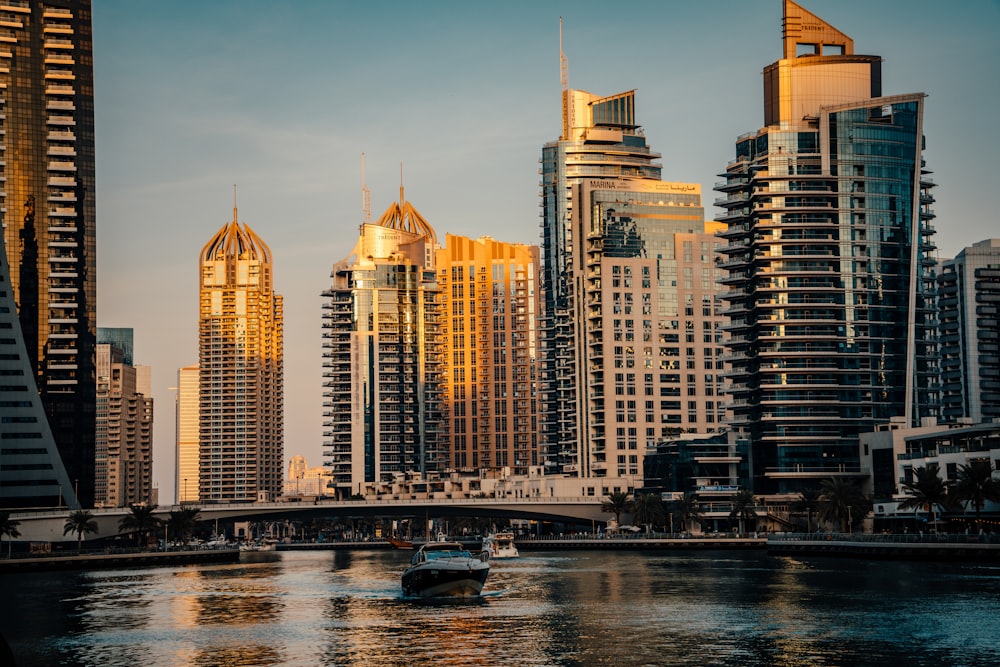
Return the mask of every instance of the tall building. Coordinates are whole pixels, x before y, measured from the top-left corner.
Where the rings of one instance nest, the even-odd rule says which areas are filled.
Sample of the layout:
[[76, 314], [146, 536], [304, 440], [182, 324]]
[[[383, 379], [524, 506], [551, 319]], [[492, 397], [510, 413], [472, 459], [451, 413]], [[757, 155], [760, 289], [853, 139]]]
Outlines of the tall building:
[[938, 278], [939, 293], [942, 417], [946, 422], [967, 421], [979, 423], [1000, 418], [1000, 305], [1000, 239], [988, 239], [967, 247], [952, 260], [943, 262]]
[[719, 429], [724, 416], [718, 396], [722, 386], [721, 308], [716, 299], [718, 279], [715, 248], [720, 242], [706, 230], [699, 185], [642, 179], [579, 178], [573, 185], [572, 236], [580, 241], [572, 246], [570, 270], [575, 296], [571, 304], [577, 373], [574, 377], [578, 436], [573, 462], [583, 477], [621, 477], [642, 475], [644, 453], [662, 439], [683, 432], [705, 433]]
[[566, 62], [563, 56], [562, 131], [560, 139], [542, 147], [541, 187], [544, 313], [541, 380], [542, 446], [548, 471], [586, 477], [641, 476], [644, 453], [660, 439], [681, 431], [704, 432], [718, 430], [722, 415], [717, 396], [721, 385], [720, 325], [715, 254], [718, 241], [706, 231], [700, 185], [661, 181], [660, 155], [649, 148], [636, 116], [634, 90], [603, 98], [568, 87]]
[[730, 162], [720, 183], [724, 246], [729, 323], [727, 342], [733, 365], [728, 388], [733, 414], [732, 427], [750, 439], [754, 492], [796, 492], [831, 476], [860, 477], [858, 436], [899, 415], [910, 425], [935, 414], [937, 397], [933, 307], [932, 183], [924, 178], [923, 93], [882, 96], [881, 57], [855, 54], [853, 40], [789, 0], [784, 1], [784, 57], [764, 69], [764, 128], [737, 138], [735, 159]]
[[363, 492], [365, 484], [392, 482], [396, 477], [409, 473], [423, 477], [448, 467], [443, 447], [443, 367], [440, 301], [435, 271], [436, 233], [405, 197], [401, 186], [399, 202], [392, 204], [376, 223], [363, 222], [353, 253], [332, 268], [333, 285], [326, 291], [323, 317], [324, 435], [326, 464], [331, 468], [337, 495], [344, 497]]
[[59, 454], [37, 386], [22, 332], [10, 279], [10, 265], [7, 259], [4, 235], [0, 233], [0, 463], [0, 509], [27, 508], [80, 507], [74, 487]]
[[94, 506], [95, 416], [96, 274], [94, 121], [91, 7], [89, 0], [22, 1], [5, 3], [0, 9], [0, 42], [0, 110], [4, 131], [0, 143], [0, 192], [12, 294], [17, 308], [29, 362], [67, 474], [77, 488], [82, 506]]
[[598, 177], [610, 183], [631, 180], [660, 181], [659, 154], [651, 151], [635, 118], [634, 90], [604, 98], [567, 87], [565, 61], [563, 56], [562, 131], [559, 139], [543, 146], [541, 162], [541, 180], [543, 325], [541, 384], [542, 444], [548, 472], [576, 475], [581, 473], [581, 452], [586, 432], [579, 424], [582, 396], [578, 395], [578, 379], [581, 371], [574, 317], [582, 286], [575, 281], [572, 267], [573, 253], [584, 241], [573, 234], [574, 188], [582, 179]]
[[437, 253], [438, 282], [443, 302], [442, 324], [445, 366], [444, 391], [448, 422], [446, 451], [450, 468], [461, 471], [492, 470], [527, 476], [531, 466], [541, 466], [538, 443], [538, 390], [540, 299], [538, 246], [504, 243], [485, 236], [476, 240], [448, 234], [444, 248]]
[[153, 400], [149, 367], [133, 365], [132, 350], [133, 329], [129, 328], [107, 328], [99, 327], [96, 353], [97, 365], [97, 389], [95, 479], [95, 507], [125, 507], [131, 504], [152, 504]]
[[204, 247], [201, 254], [199, 348], [199, 457], [198, 494], [201, 502], [235, 502], [277, 499], [282, 491], [283, 459], [283, 298], [274, 292], [272, 254], [267, 244], [247, 225], [240, 226], [234, 206], [233, 221], [223, 226]]
[[199, 460], [200, 456], [199, 435], [199, 366], [196, 364], [178, 369], [176, 396], [176, 429], [175, 493], [177, 503], [196, 503], [200, 500], [199, 491]]

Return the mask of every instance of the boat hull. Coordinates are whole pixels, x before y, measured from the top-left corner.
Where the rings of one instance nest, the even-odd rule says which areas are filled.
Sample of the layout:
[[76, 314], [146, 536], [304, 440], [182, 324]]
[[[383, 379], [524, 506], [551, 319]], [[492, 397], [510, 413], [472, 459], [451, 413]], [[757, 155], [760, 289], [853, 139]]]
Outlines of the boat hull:
[[437, 560], [418, 564], [407, 569], [402, 576], [403, 593], [409, 596], [430, 597], [471, 597], [480, 595], [489, 572], [489, 565], [479, 560], [471, 559], [452, 559], [448, 562]]

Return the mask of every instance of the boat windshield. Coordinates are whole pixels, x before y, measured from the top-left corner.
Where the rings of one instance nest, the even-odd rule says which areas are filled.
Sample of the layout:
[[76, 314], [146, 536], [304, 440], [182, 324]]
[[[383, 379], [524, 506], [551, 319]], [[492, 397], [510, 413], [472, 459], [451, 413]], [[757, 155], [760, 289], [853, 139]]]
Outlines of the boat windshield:
[[424, 552], [427, 560], [431, 560], [441, 558], [471, 558], [471, 553], [467, 550], [429, 550]]

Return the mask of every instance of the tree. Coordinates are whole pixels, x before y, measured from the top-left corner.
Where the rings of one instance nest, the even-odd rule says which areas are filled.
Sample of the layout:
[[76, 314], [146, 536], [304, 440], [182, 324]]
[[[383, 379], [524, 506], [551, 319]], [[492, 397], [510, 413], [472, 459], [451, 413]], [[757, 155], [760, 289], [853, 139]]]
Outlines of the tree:
[[979, 527], [981, 510], [987, 501], [1000, 502], [1000, 481], [993, 478], [991, 465], [989, 460], [976, 460], [967, 465], [959, 465], [956, 482], [951, 488], [951, 500], [956, 504], [970, 504], [974, 507], [976, 527]]
[[8, 542], [8, 559], [11, 555], [12, 543], [13, 539], [19, 537], [20, 533], [16, 527], [20, 525], [20, 521], [10, 519], [10, 511], [0, 511], [0, 542], [5, 536], [10, 538]]
[[615, 491], [608, 495], [606, 499], [602, 504], [602, 512], [615, 515], [616, 524], [620, 525], [621, 521], [621, 515], [632, 511], [633, 503], [628, 493]]
[[858, 485], [851, 481], [836, 477], [823, 480], [821, 484], [817, 516], [820, 521], [834, 525], [838, 531], [844, 532], [846, 526], [851, 526], [860, 521], [870, 512], [872, 505], [870, 499], [863, 495]]
[[914, 479], [910, 482], [906, 482], [902, 484], [903, 491], [909, 496], [898, 505], [899, 510], [926, 508], [931, 512], [932, 526], [937, 527], [936, 508], [945, 509], [949, 503], [949, 491], [950, 483], [939, 476], [939, 467], [935, 462], [923, 467], [913, 468]]
[[173, 535], [175, 539], [180, 539], [185, 540], [190, 538], [199, 519], [200, 508], [194, 507], [186, 507], [179, 510], [175, 510], [171, 511], [167, 520], [167, 525], [169, 533]]
[[98, 526], [93, 514], [86, 510], [78, 510], [71, 513], [65, 522], [63, 536], [72, 533], [77, 533], [78, 543], [77, 551], [80, 552], [82, 545], [82, 538], [85, 533], [94, 533], [98, 531]]
[[636, 524], [641, 524], [645, 525], [647, 534], [651, 527], [662, 524], [666, 514], [662, 498], [658, 493], [637, 493], [633, 502], [633, 522]]
[[807, 516], [807, 533], [812, 531], [811, 522], [812, 514], [818, 510], [820, 503], [821, 493], [819, 489], [812, 488], [803, 490], [799, 495], [799, 498], [792, 502], [791, 510], [798, 512], [805, 512]]
[[745, 489], [738, 492], [733, 501], [733, 506], [729, 516], [731, 519], [738, 518], [739, 522], [739, 533], [743, 535], [744, 521], [754, 521], [756, 526], [757, 513], [754, 508], [755, 499], [752, 491]]
[[137, 544], [142, 545], [145, 541], [149, 533], [156, 530], [162, 523], [160, 519], [155, 517], [153, 513], [157, 506], [155, 505], [145, 505], [131, 504], [129, 507], [130, 513], [122, 518], [119, 522], [119, 532], [132, 534], [136, 536]]
[[673, 511], [672, 516], [679, 520], [681, 530], [690, 531], [694, 522], [700, 522], [702, 515], [700, 502], [695, 492], [687, 492], [682, 497]]

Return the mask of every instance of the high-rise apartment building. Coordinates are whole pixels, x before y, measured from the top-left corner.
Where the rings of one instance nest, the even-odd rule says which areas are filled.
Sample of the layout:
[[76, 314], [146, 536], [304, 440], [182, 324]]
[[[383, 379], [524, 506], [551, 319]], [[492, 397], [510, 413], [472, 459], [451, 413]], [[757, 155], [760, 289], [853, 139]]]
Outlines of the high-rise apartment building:
[[947, 422], [965, 420], [978, 423], [1000, 418], [1000, 239], [987, 239], [964, 249], [954, 259], [943, 262], [938, 278], [940, 334], [942, 419]]
[[61, 459], [36, 385], [34, 372], [22, 332], [10, 279], [10, 268], [5, 247], [4, 235], [0, 233], [0, 463], [0, 508], [27, 508], [80, 507], [74, 488]]
[[729, 385], [732, 427], [750, 440], [754, 492], [796, 492], [831, 476], [860, 476], [858, 435], [900, 416], [910, 425], [935, 414], [937, 398], [933, 303], [932, 183], [924, 178], [923, 93], [882, 96], [881, 57], [854, 54], [853, 40], [791, 1], [784, 1], [784, 57], [764, 69], [764, 128], [737, 138], [735, 159], [728, 164], [720, 184], [724, 246], [729, 323], [727, 342], [732, 363]]
[[95, 507], [125, 507], [131, 504], [148, 504], [152, 502], [153, 401], [149, 366], [134, 366], [132, 356], [133, 329], [129, 328], [107, 328], [99, 327], [96, 353], [97, 380], [96, 442], [95, 459]]
[[443, 450], [443, 368], [440, 297], [435, 272], [436, 235], [432, 227], [404, 197], [401, 186], [399, 202], [393, 203], [376, 223], [363, 222], [353, 253], [333, 267], [331, 288], [323, 292], [324, 423], [325, 455], [339, 497], [361, 493], [367, 483], [390, 483], [398, 476], [410, 473], [422, 476], [447, 469], [447, 459]]
[[0, 191], [12, 294], [17, 308], [28, 357], [66, 472], [77, 488], [82, 506], [91, 507], [94, 501], [96, 286], [94, 114], [91, 9], [89, 0], [65, 1], [17, 0], [0, 5], [0, 109], [4, 132], [0, 140]]
[[178, 369], [175, 418], [176, 424], [175, 494], [178, 503], [195, 503], [199, 501], [199, 460], [200, 456], [199, 435], [199, 368], [196, 364]]
[[719, 242], [707, 232], [699, 184], [662, 182], [659, 155], [649, 148], [636, 116], [634, 90], [606, 97], [568, 88], [563, 58], [562, 133], [559, 140], [546, 144], [542, 150], [541, 185], [544, 314], [541, 379], [542, 445], [548, 472], [584, 476], [641, 476], [644, 452], [661, 438], [680, 431], [706, 432], [717, 430], [723, 414], [718, 399], [722, 361], [719, 352], [720, 325], [715, 250]]
[[200, 502], [232, 502], [276, 499], [282, 493], [283, 457], [283, 298], [274, 292], [272, 251], [248, 225], [240, 226], [234, 206], [233, 221], [223, 226], [203, 248], [200, 259], [199, 390], [199, 459], [198, 492]]
[[581, 371], [575, 318], [582, 287], [573, 276], [573, 254], [585, 240], [574, 236], [573, 216], [574, 212], [573, 188], [583, 179], [599, 177], [607, 181], [644, 180], [659, 182], [661, 171], [658, 153], [651, 151], [635, 118], [634, 90], [604, 98], [567, 87], [563, 57], [562, 130], [559, 140], [545, 144], [542, 151], [541, 166], [543, 329], [540, 407], [542, 411], [542, 447], [548, 472], [581, 475], [581, 453], [586, 432], [579, 422], [583, 397], [578, 394], [578, 381]]
[[486, 237], [472, 239], [448, 234], [444, 248], [437, 252], [438, 283], [443, 306], [442, 325], [445, 364], [444, 391], [448, 422], [446, 451], [449, 468], [461, 471], [493, 470], [528, 476], [530, 466], [541, 466], [538, 445], [538, 378], [539, 356], [538, 328], [540, 320], [539, 247], [505, 243]]
[[582, 477], [642, 475], [644, 454], [660, 440], [680, 432], [705, 433], [719, 429], [724, 416], [718, 396], [722, 387], [721, 320], [717, 291], [716, 247], [720, 241], [706, 230], [699, 185], [643, 179], [579, 178], [572, 186], [572, 236], [580, 241], [572, 246], [569, 271], [576, 295], [571, 304], [576, 357], [576, 421], [579, 433], [575, 461]]

